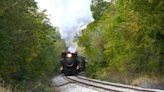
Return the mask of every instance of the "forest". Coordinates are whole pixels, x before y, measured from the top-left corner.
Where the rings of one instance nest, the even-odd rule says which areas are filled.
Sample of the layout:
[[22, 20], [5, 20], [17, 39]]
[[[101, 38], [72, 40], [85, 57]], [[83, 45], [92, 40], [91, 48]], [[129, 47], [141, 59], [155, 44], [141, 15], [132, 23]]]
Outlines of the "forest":
[[[82, 35], [79, 39], [78, 43], [82, 49], [81, 54], [85, 56], [87, 60], [87, 64], [86, 73], [88, 77], [104, 80], [116, 82], [120, 82], [130, 84], [135, 84], [135, 80], [144, 77], [148, 78], [153, 81], [154, 80], [164, 82], [164, 23], [164, 0], [111, 0], [111, 2], [100, 0], [92, 0], [93, 3], [91, 7], [94, 19], [94, 22], [88, 25], [87, 28], [82, 30]], [[32, 87], [28, 87], [27, 85], [32, 84], [36, 89], [40, 87], [44, 90], [48, 89], [46, 84], [41, 81], [46, 81], [51, 76], [58, 74], [60, 57], [61, 52], [66, 50], [65, 43], [61, 40], [59, 32], [56, 28], [52, 26], [47, 17], [45, 11], [38, 11], [38, 6], [34, 0], [1, 0], [0, 5], [0, 84], [1, 89], [1, 84], [7, 86], [5, 85], [10, 85], [14, 88], [18, 88], [18, 90], [27, 90]]]
[[152, 79], [156, 79], [159, 81], [163, 81], [164, 69], [164, 29], [164, 1], [160, 0], [114, 0], [108, 3], [101, 0], [96, 0], [94, 5], [92, 7], [93, 16], [95, 20], [93, 24], [92, 22], [84, 32], [83, 30], [83, 36], [80, 37], [79, 44], [84, 47], [85, 55], [87, 56], [89, 61], [86, 73], [91, 77], [100, 79], [126, 83], [131, 84], [135, 79], [145, 77], [145, 76]]
[[[0, 81], [8, 84], [17, 86], [19, 88], [24, 90], [29, 83], [28, 82], [33, 79], [33, 81], [36, 81], [36, 85], [40, 84], [40, 80], [36, 80], [39, 79], [45, 79], [47, 75], [51, 75], [56, 73], [59, 66], [59, 57], [62, 50], [64, 50], [64, 44], [62, 40], [60, 39], [60, 35], [56, 28], [52, 27], [50, 23], [48, 18], [46, 16], [45, 11], [38, 11], [38, 7], [36, 6], [36, 2], [33, 0], [1, 0], [0, 5]], [[35, 86], [34, 83], [30, 83], [30, 85]]]

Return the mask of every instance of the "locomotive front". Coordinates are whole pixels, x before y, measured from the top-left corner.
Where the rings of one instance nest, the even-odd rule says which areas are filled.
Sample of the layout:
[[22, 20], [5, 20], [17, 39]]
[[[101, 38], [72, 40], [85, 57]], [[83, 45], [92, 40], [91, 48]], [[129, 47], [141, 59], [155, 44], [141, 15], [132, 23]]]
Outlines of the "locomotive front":
[[62, 72], [63, 73], [66, 75], [71, 75], [69, 76], [74, 75], [75, 75], [80, 71], [84, 70], [83, 67], [84, 69], [84, 65], [85, 61], [81, 59], [80, 60], [80, 55], [79, 57], [76, 51], [76, 53], [64, 52], [61, 54], [61, 68], [60, 69]]
[[78, 69], [78, 66], [77, 53], [63, 52], [61, 56], [61, 61], [62, 69], [61, 69], [64, 74], [67, 75], [76, 75], [78, 71], [77, 67]]

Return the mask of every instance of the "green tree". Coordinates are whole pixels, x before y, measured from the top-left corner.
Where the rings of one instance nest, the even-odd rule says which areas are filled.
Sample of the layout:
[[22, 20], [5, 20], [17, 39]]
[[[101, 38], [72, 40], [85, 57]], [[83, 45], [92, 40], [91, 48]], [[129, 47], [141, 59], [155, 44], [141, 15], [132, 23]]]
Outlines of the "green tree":
[[49, 22], [49, 20], [46, 16], [44, 12], [45, 11], [40, 12], [36, 9], [38, 9], [34, 0], [2, 0], [0, 3], [0, 58], [0, 78], [1, 78], [7, 82], [12, 83], [10, 82], [16, 81], [21, 82], [19, 81], [24, 81], [43, 76], [53, 73], [58, 70], [58, 65], [59, 57], [60, 53], [64, 47], [64, 45], [60, 39], [60, 37], [59, 32], [55, 29], [57, 28], [53, 28]]
[[[143, 74], [150, 75], [154, 74], [159, 75], [163, 75], [164, 73], [163, 69], [164, 65], [163, 60], [164, 36], [164, 31], [163, 27], [164, 21], [164, 12], [163, 14], [164, 8], [163, 9], [164, 2], [161, 0], [156, 0], [158, 1], [152, 0], [117, 0], [110, 3], [108, 7], [107, 7], [99, 18], [99, 19], [95, 18], [97, 22], [90, 24], [80, 39], [80, 43], [85, 47], [86, 56], [90, 58], [89, 60], [88, 73], [90, 76], [104, 79], [109, 79], [109, 77], [118, 80], [122, 77], [130, 76], [133, 77], [140, 76]], [[104, 71], [103, 75], [100, 71]], [[102, 10], [99, 7], [98, 9]]]

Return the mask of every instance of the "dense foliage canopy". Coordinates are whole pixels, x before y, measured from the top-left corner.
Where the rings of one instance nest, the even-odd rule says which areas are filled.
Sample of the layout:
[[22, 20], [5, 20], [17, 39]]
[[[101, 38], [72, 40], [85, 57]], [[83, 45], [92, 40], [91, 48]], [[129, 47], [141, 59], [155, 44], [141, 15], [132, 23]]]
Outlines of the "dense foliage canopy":
[[0, 78], [9, 82], [11, 82], [14, 80], [19, 81], [23, 81], [53, 73], [57, 70], [59, 61], [58, 58], [60, 53], [63, 48], [63, 43], [60, 39], [60, 35], [56, 29], [52, 27], [45, 15], [44, 11], [39, 12], [35, 2], [33, 1], [35, 0], [1, 0], [0, 3]]
[[[164, 50], [164, 1], [162, 0], [112, 0], [112, 2], [107, 2], [103, 1], [107, 4], [103, 5], [101, 0], [92, 0], [97, 1], [96, 5], [94, 4], [92, 9], [94, 13], [95, 22], [89, 25], [81, 38], [79, 43], [85, 47], [85, 53], [89, 58], [87, 73], [92, 77], [100, 78], [104, 79], [108, 79], [112, 78], [117, 80], [123, 78], [130, 78], [130, 76], [134, 77], [139, 76], [144, 74], [149, 75], [155, 74], [158, 75], [164, 75], [164, 62], [163, 60]], [[101, 10], [103, 7], [103, 15], [97, 10]]]

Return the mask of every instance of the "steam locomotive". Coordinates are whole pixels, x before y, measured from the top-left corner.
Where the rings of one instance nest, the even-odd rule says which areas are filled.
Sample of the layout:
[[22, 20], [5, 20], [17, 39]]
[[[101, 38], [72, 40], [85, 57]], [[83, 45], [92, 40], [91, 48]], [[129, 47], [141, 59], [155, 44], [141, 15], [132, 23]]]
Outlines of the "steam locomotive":
[[61, 69], [60, 67], [61, 72], [68, 76], [76, 75], [77, 74], [82, 71], [84, 71], [85, 67], [85, 58], [81, 56], [78, 55], [76, 51], [76, 53], [66, 52], [62, 52], [61, 57], [61, 61], [60, 59], [61, 65]]

